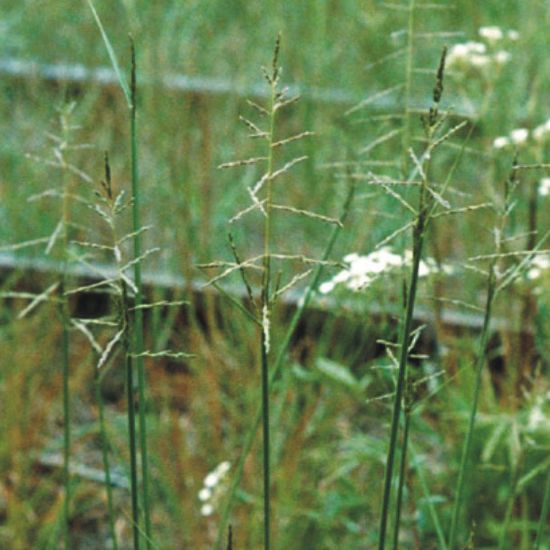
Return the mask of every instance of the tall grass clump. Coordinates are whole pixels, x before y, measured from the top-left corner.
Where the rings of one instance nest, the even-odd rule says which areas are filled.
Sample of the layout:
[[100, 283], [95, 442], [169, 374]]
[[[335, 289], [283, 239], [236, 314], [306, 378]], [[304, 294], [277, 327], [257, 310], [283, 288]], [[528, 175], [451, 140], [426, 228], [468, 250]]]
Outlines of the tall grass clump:
[[[115, 514], [111, 489], [110, 468], [108, 456], [109, 444], [106, 427], [109, 421], [105, 414], [101, 393], [101, 383], [108, 366], [120, 351], [124, 361], [127, 398], [127, 413], [132, 531], [134, 548], [139, 548], [142, 540], [149, 545], [153, 543], [142, 527], [141, 507], [145, 507], [144, 501], [140, 499], [138, 450], [139, 446], [135, 414], [137, 397], [135, 392], [136, 382], [134, 375], [136, 359], [155, 358], [169, 358], [173, 360], [188, 358], [188, 354], [165, 349], [152, 352], [145, 349], [138, 353], [132, 343], [132, 336], [138, 313], [168, 307], [179, 307], [187, 303], [182, 301], [138, 302], [136, 298], [138, 288], [134, 280], [129, 273], [137, 263], [158, 252], [158, 248], [146, 249], [139, 257], [124, 261], [124, 251], [135, 238], [135, 231], [121, 235], [120, 229], [126, 212], [132, 209], [133, 199], [127, 200], [125, 189], [115, 191], [111, 179], [111, 167], [106, 153], [105, 158], [105, 175], [95, 201], [88, 204], [108, 231], [108, 242], [73, 241], [84, 253], [76, 255], [79, 261], [92, 267], [91, 256], [92, 252], [107, 254], [116, 269], [114, 274], [105, 273], [99, 268], [95, 268], [99, 276], [99, 281], [72, 289], [67, 294], [76, 294], [104, 292], [113, 297], [113, 308], [107, 317], [92, 320], [76, 319], [73, 324], [87, 338], [98, 357], [96, 367], [96, 394], [98, 401], [102, 456], [108, 502], [109, 521], [113, 545], [117, 544], [114, 523]], [[96, 327], [106, 328], [113, 333], [102, 347], [93, 333]], [[142, 235], [150, 227], [144, 226], [137, 230]]]
[[[286, 328], [270, 373], [269, 385], [272, 385], [280, 374], [287, 358], [291, 340], [302, 317], [320, 283], [325, 264], [330, 259], [331, 253], [346, 219], [353, 201], [355, 186], [351, 185], [348, 190], [341, 214], [339, 218], [340, 224], [335, 225], [327, 242], [326, 248], [321, 258], [321, 263], [316, 267], [309, 283], [303, 292], [298, 306]], [[237, 491], [242, 480], [243, 471], [245, 462], [249, 455], [254, 441], [262, 421], [263, 406], [261, 403], [257, 408], [250, 426], [246, 434], [235, 472], [222, 511], [216, 547], [219, 548], [228, 525], [229, 518], [234, 504]], [[240, 303], [236, 305], [241, 309]]]
[[[281, 179], [296, 165], [307, 160], [306, 156], [294, 157], [278, 168], [276, 161], [288, 144], [293, 144], [313, 134], [308, 131], [285, 137], [277, 136], [277, 121], [280, 111], [298, 101], [298, 96], [288, 97], [286, 90], [280, 86], [281, 70], [279, 64], [280, 34], [276, 42], [271, 66], [263, 71], [269, 92], [267, 106], [249, 101], [250, 106], [262, 122], [255, 122], [241, 115], [240, 120], [250, 130], [249, 137], [261, 142], [260, 156], [226, 163], [219, 167], [224, 169], [254, 165], [261, 167], [261, 175], [254, 186], [248, 188], [248, 193], [252, 201], [251, 205], [237, 213], [229, 222], [234, 223], [251, 214], [259, 216], [262, 221], [263, 253], [243, 260], [231, 233], [230, 241], [234, 262], [218, 262], [200, 265], [202, 269], [222, 268], [221, 272], [207, 283], [218, 288], [220, 280], [237, 271], [244, 284], [250, 305], [245, 312], [258, 328], [259, 338], [261, 408], [247, 435], [246, 441], [223, 514], [217, 543], [219, 548], [223, 539], [234, 495], [242, 474], [242, 468], [260, 421], [262, 426], [263, 544], [266, 550], [272, 545], [271, 534], [272, 504], [271, 487], [272, 471], [271, 448], [270, 396], [272, 383], [282, 365], [293, 332], [319, 278], [321, 267], [329, 263], [328, 257], [342, 223], [340, 220], [287, 204], [282, 204], [275, 198], [283, 194], [276, 187]], [[304, 217], [335, 226], [323, 259], [319, 260], [305, 256], [298, 251], [282, 252], [274, 250], [275, 212]], [[276, 358], [272, 359], [272, 322], [274, 306], [284, 293], [312, 275], [312, 281], [307, 288], [303, 302], [292, 319], [281, 344]], [[275, 262], [303, 265], [309, 268], [289, 276], [286, 282], [282, 277], [283, 270], [275, 277]], [[255, 272], [259, 273], [258, 290], [250, 274]], [[349, 207], [350, 196], [346, 204], [344, 216]]]
[[133, 241], [134, 249], [134, 259], [139, 260], [134, 263], [134, 279], [136, 287], [136, 293], [135, 298], [136, 308], [135, 324], [133, 334], [133, 347], [136, 358], [138, 377], [139, 407], [139, 425], [141, 460], [142, 488], [143, 507], [146, 543], [147, 548], [151, 548], [151, 522], [149, 500], [149, 468], [147, 436], [146, 411], [147, 399], [144, 360], [143, 361], [144, 342], [143, 313], [141, 307], [143, 303], [142, 290], [141, 259], [142, 255], [141, 235], [140, 190], [137, 140], [137, 73], [136, 56], [134, 43], [131, 38], [131, 73], [130, 96], [130, 121], [131, 165], [132, 207], [132, 220], [134, 235]]
[[[350, 45], [339, 38], [360, 9], [356, 0], [344, 0], [333, 19], [329, 3], [289, 9], [267, 0], [260, 7], [243, 0], [206, 9], [193, 3], [124, 2], [101, 20], [92, 0], [87, 0], [121, 89], [125, 109], [114, 109], [113, 88], [75, 83], [91, 113], [109, 117], [110, 125], [96, 121], [92, 130], [107, 128], [125, 137], [107, 144], [103, 163], [88, 155], [85, 173], [70, 156], [73, 104], [61, 108], [61, 134], [52, 136], [54, 156], [35, 160], [60, 171], [59, 184], [32, 199], [60, 199], [60, 209], [42, 210], [40, 238], [1, 248], [5, 253], [42, 245], [53, 263], [36, 257], [41, 291], [1, 291], [0, 296], [24, 302], [18, 317], [26, 317], [42, 303], [60, 322], [47, 324], [39, 315], [25, 322], [29, 333], [0, 322], [0, 341], [27, 350], [27, 342], [45, 341], [40, 350], [8, 351], [0, 375], [3, 426], [7, 426], [0, 459], [9, 471], [0, 480], [0, 546], [80, 547], [80, 537], [114, 548], [201, 547], [421, 548], [493, 547], [546, 548], [550, 494], [548, 446], [548, 294], [535, 278], [550, 282], [543, 192], [550, 193], [544, 160], [550, 138], [550, 122], [527, 130], [539, 108], [536, 78], [525, 109], [512, 113], [512, 97], [523, 99], [507, 63], [519, 32], [491, 27], [479, 28], [479, 37], [440, 51], [434, 41], [456, 37], [458, 32], [436, 32], [443, 21], [466, 25], [490, 15], [489, 7], [474, 3], [449, 15], [451, 1], [382, 3], [352, 24], [370, 32]], [[307, 29], [289, 62], [290, 71], [318, 87], [338, 80], [338, 91], [305, 87], [305, 102], [283, 81], [280, 34], [261, 86], [249, 88], [254, 97], [245, 104], [238, 88], [198, 76], [206, 67], [219, 77], [227, 67], [226, 56], [203, 66], [193, 33], [215, 26], [218, 32], [209, 34], [213, 52], [235, 31], [234, 53], [256, 44], [284, 19], [294, 36]], [[132, 38], [127, 79], [105, 29], [116, 22], [128, 15], [140, 44], [139, 70]], [[178, 247], [148, 248], [149, 234], [140, 214], [149, 194], [160, 232], [178, 241]], [[197, 369], [185, 362], [189, 355], [164, 348], [180, 337], [200, 352]], [[222, 130], [237, 103], [245, 141]], [[358, 68], [365, 54], [376, 56], [389, 44], [379, 36], [391, 26], [392, 53]], [[192, 265], [222, 255], [221, 260], [199, 265], [209, 276], [204, 289], [195, 284]], [[329, 216], [345, 193], [320, 184], [333, 176], [348, 187], [341, 211]], [[160, 70], [170, 58], [179, 64], [166, 69], [189, 72], [183, 79], [164, 78]], [[145, 368], [156, 358], [166, 358], [148, 389]], [[32, 277], [9, 274], [2, 286], [36, 284]], [[525, 127], [489, 142], [514, 117]], [[329, 118], [345, 110], [330, 145]], [[211, 174], [218, 143], [224, 161], [216, 178]], [[193, 297], [192, 313], [180, 311], [182, 292]], [[162, 252], [163, 257], [148, 274], [144, 260]], [[159, 184], [144, 189], [140, 168]], [[42, 262], [56, 273], [43, 285]], [[372, 91], [363, 101], [355, 98], [359, 85]], [[168, 262], [185, 275], [158, 272]], [[328, 268], [343, 270], [319, 285]], [[346, 149], [346, 161], [330, 162], [340, 150]], [[243, 19], [258, 25], [243, 34]], [[216, 238], [222, 227], [230, 246]], [[322, 130], [321, 139], [300, 128]], [[108, 73], [89, 71], [99, 82]], [[350, 80], [339, 79], [349, 64]], [[364, 200], [369, 210], [350, 207]], [[89, 302], [101, 309], [88, 316]], [[207, 470], [201, 491], [196, 480]], [[0, 320], [12, 320], [7, 307]], [[153, 29], [152, 19], [167, 26]]]
[[[461, 543], [458, 539], [464, 495], [466, 487], [479, 402], [484, 369], [488, 360], [488, 344], [491, 331], [491, 324], [496, 297], [523, 274], [538, 254], [548, 252], [540, 249], [549, 236], [548, 232], [539, 238], [529, 249], [511, 251], [507, 245], [516, 238], [508, 233], [508, 223], [518, 203], [516, 199], [517, 189], [520, 183], [520, 175], [522, 171], [544, 168], [544, 165], [521, 165], [515, 158], [509, 177], [506, 179], [502, 195], [495, 197], [496, 224], [492, 231], [495, 245], [494, 252], [469, 258], [475, 263], [486, 262], [488, 267], [481, 271], [486, 274], [486, 299], [482, 326], [474, 368], [474, 386], [468, 424], [462, 450], [449, 532], [448, 546], [451, 550]], [[505, 521], [502, 526], [503, 532], [498, 548], [503, 547], [510, 518], [519, 470], [513, 473]], [[517, 260], [510, 265], [503, 263], [511, 259]], [[473, 269], [479, 270], [474, 264]]]
[[[442, 195], [445, 189], [435, 189], [430, 179], [432, 155], [437, 147], [443, 143], [466, 124], [461, 123], [445, 133], [436, 134], [441, 129], [444, 118], [440, 116], [439, 107], [443, 90], [443, 81], [445, 66], [446, 49], [444, 49], [437, 72], [436, 82], [433, 93], [433, 105], [423, 120], [426, 136], [426, 145], [422, 155], [418, 156], [410, 148], [409, 153], [414, 163], [413, 176], [405, 185], [419, 187], [417, 207], [412, 206], [402, 197], [392, 192], [393, 195], [413, 213], [414, 217], [404, 229], [412, 229], [412, 260], [408, 283], [405, 292], [405, 308], [399, 343], [399, 355], [398, 370], [385, 474], [378, 548], [382, 550], [385, 546], [387, 525], [389, 516], [391, 491], [393, 482], [393, 470], [397, 447], [397, 438], [407, 377], [407, 365], [411, 351], [412, 331], [412, 324], [419, 277], [419, 271], [427, 229], [435, 210], [439, 206], [449, 210], [449, 205]], [[406, 460], [406, 449], [409, 433], [409, 408], [407, 404], [402, 461]], [[399, 522], [399, 513], [397, 513], [395, 530], [396, 536], [395, 545], [397, 545]], [[397, 508], [398, 512], [401, 504], [402, 485], [401, 480]], [[400, 479], [404, 477], [404, 467], [402, 465]], [[388, 187], [386, 183], [381, 182], [382, 185]]]
[[[117, 540], [114, 528], [115, 515], [113, 504], [109, 455], [109, 440], [107, 436], [105, 413], [101, 390], [102, 373], [106, 372], [106, 366], [120, 346], [124, 357], [126, 377], [130, 465], [130, 483], [132, 528], [134, 540], [134, 547], [139, 547], [138, 470], [134, 410], [135, 404], [132, 356], [130, 342], [131, 327], [130, 318], [131, 307], [128, 288], [135, 290], [135, 285], [124, 272], [129, 267], [122, 264], [121, 246], [128, 238], [118, 238], [117, 221], [129, 205], [124, 199], [124, 190], [114, 195], [111, 180], [111, 173], [107, 154], [105, 160], [105, 178], [102, 182], [101, 192], [97, 192], [97, 202], [89, 204], [101, 221], [106, 224], [110, 232], [110, 244], [81, 241], [75, 241], [75, 245], [87, 252], [79, 257], [80, 261], [90, 264], [90, 251], [108, 251], [117, 267], [117, 274], [113, 277], [101, 277], [98, 282], [72, 289], [70, 294], [79, 294], [102, 291], [115, 295], [117, 303], [113, 317], [95, 320], [91, 323], [83, 319], [75, 319], [75, 325], [89, 341], [98, 356], [95, 379], [96, 395], [98, 402], [102, 457], [108, 503], [108, 516], [113, 545], [117, 547]], [[98, 344], [92, 330], [96, 325], [114, 329], [114, 333], [103, 347]]]
[[80, 149], [87, 149], [89, 145], [72, 143], [74, 131], [79, 127], [74, 124], [75, 102], [68, 102], [59, 108], [59, 134], [50, 132], [46, 135], [53, 143], [51, 157], [28, 154], [29, 158], [43, 166], [55, 168], [59, 173], [59, 184], [30, 197], [27, 202], [59, 200], [60, 204], [60, 218], [50, 236], [3, 247], [2, 250], [13, 251], [45, 244], [44, 255], [59, 262], [58, 280], [39, 294], [10, 292], [2, 294], [8, 298], [23, 298], [30, 303], [18, 313], [18, 319], [23, 319], [45, 302], [52, 302], [56, 304], [61, 330], [60, 362], [61, 366], [62, 382], [63, 441], [63, 482], [64, 490], [62, 527], [63, 543], [65, 548], [71, 548], [70, 527], [72, 494], [71, 487], [71, 419], [72, 399], [70, 382], [71, 370], [70, 335], [73, 328], [67, 291], [70, 281], [68, 269], [72, 261], [70, 253], [70, 243], [73, 233], [79, 232], [80, 226], [73, 218], [73, 205], [83, 201], [79, 186], [90, 184], [90, 178], [71, 161], [70, 155]]
[[[98, 26], [120, 85], [128, 105], [130, 122], [130, 148], [131, 170], [133, 243], [135, 261], [133, 267], [134, 272], [136, 312], [131, 340], [137, 368], [139, 401], [138, 405], [139, 415], [139, 443], [141, 458], [141, 480], [145, 537], [147, 548], [151, 547], [152, 538], [149, 498], [149, 474], [146, 411], [146, 385], [143, 355], [144, 349], [142, 299], [142, 286], [141, 263], [142, 252], [141, 237], [141, 215], [140, 210], [141, 198], [138, 160], [137, 109], [137, 70], [135, 48], [131, 37], [131, 73], [129, 86], [120, 69], [114, 50], [106, 33], [92, 1], [87, 1]], [[128, 362], [128, 399], [133, 401], [133, 366]], [[130, 433], [135, 434], [135, 421], [133, 417], [133, 412], [129, 413]]]

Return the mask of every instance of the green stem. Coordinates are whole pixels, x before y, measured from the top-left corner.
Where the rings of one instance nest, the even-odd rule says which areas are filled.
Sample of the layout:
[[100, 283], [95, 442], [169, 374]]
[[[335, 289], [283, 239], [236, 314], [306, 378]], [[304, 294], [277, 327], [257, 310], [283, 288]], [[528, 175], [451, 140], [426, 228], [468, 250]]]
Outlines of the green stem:
[[70, 130], [69, 120], [72, 108], [70, 105], [65, 107], [61, 117], [63, 144], [60, 149], [61, 164], [63, 168], [62, 177], [63, 198], [62, 203], [62, 253], [63, 263], [60, 284], [60, 303], [59, 308], [62, 326], [62, 368], [63, 390], [64, 439], [63, 464], [64, 488], [64, 544], [66, 550], [70, 549], [70, 536], [69, 527], [70, 517], [71, 487], [70, 464], [71, 444], [70, 387], [69, 383], [70, 373], [70, 341], [69, 337], [70, 323], [70, 316], [68, 299], [65, 294], [67, 283], [67, 273], [69, 238], [70, 206], [70, 185], [65, 174], [66, 164], [63, 150], [69, 144]]
[[262, 330], [261, 352], [262, 358], [262, 418], [263, 440], [263, 480], [264, 502], [264, 546], [265, 550], [269, 550], [270, 546], [270, 446], [269, 413], [269, 379], [267, 350], [265, 336]]
[[262, 319], [261, 342], [261, 369], [263, 452], [264, 534], [264, 549], [269, 550], [270, 546], [270, 441], [269, 406], [270, 385], [269, 374], [269, 321], [271, 313], [271, 253], [270, 249], [271, 239], [272, 197], [273, 152], [273, 147], [275, 123], [276, 81], [275, 72], [271, 84], [270, 115], [270, 123], [267, 168], [267, 196], [265, 209], [264, 234], [264, 247], [262, 293]]
[[96, 367], [96, 377], [95, 381], [96, 399], [98, 405], [99, 415], [99, 426], [101, 445], [103, 467], [105, 476], [105, 486], [107, 498], [109, 528], [114, 550], [118, 550], [118, 546], [114, 521], [114, 510], [112, 490], [111, 474], [109, 456], [109, 443], [106, 430], [104, 404], [101, 392], [101, 378]]
[[132, 514], [132, 523], [134, 550], [139, 550], [140, 542], [139, 515], [138, 490], [138, 485], [136, 437], [135, 404], [134, 385], [133, 364], [130, 349], [129, 335], [126, 333], [124, 337], [125, 340], [124, 345], [126, 356], [126, 374], [127, 396], [128, 420], [130, 460], [130, 477], [131, 481], [130, 486], [131, 492]]
[[470, 455], [476, 418], [482, 378], [483, 369], [486, 358], [486, 349], [489, 336], [489, 332], [496, 287], [495, 263], [490, 266], [484, 319], [475, 368], [475, 381], [474, 392], [467, 433], [463, 448], [460, 465], [450, 530], [448, 546], [450, 550], [454, 550], [461, 508], [468, 462]]
[[407, 407], [404, 414], [404, 428], [401, 455], [399, 478], [396, 507], [396, 513], [394, 529], [394, 541], [393, 546], [394, 550], [398, 550], [399, 538], [399, 534], [402, 504], [403, 491], [406, 477], [406, 461], [408, 445], [410, 426], [411, 413], [409, 408]]
[[66, 550], [70, 549], [70, 535], [69, 531], [70, 511], [71, 491], [70, 464], [71, 444], [70, 389], [69, 385], [70, 369], [69, 346], [69, 318], [67, 300], [63, 295], [65, 290], [65, 270], [63, 271], [61, 287], [62, 297], [60, 308], [61, 309], [62, 327], [62, 335], [63, 401], [64, 429], [64, 459], [63, 463], [64, 485], [65, 498], [64, 499], [64, 542]]
[[[221, 517], [215, 549], [220, 550], [226, 533], [230, 515], [235, 499], [236, 493], [242, 479], [245, 462], [248, 456], [262, 420], [262, 406], [259, 405], [254, 416], [254, 419], [245, 437], [243, 446], [228, 493]], [[321, 263], [316, 269], [311, 282], [305, 291], [302, 300], [298, 302], [298, 306], [289, 324], [276, 358], [273, 363], [270, 379], [270, 384], [276, 379], [283, 365], [293, 335], [304, 312], [308, 306], [321, 278], [324, 267]], [[322, 257], [322, 261], [328, 260], [341, 229], [341, 225], [335, 225]], [[355, 191], [355, 186], [350, 186], [340, 219], [342, 225], [345, 221], [349, 212]]]
[[539, 550], [543, 542], [545, 526], [547, 525], [547, 519], [549, 514], [550, 508], [550, 471], [547, 475], [545, 490], [543, 499], [543, 503], [540, 516], [534, 548], [534, 550]]
[[411, 275], [410, 287], [407, 297], [405, 317], [400, 340], [400, 357], [398, 375], [390, 433], [390, 440], [386, 464], [383, 499], [380, 526], [378, 548], [381, 550], [385, 549], [385, 543], [393, 474], [393, 470], [397, 440], [398, 429], [400, 417], [406, 370], [409, 352], [408, 348], [417, 289], [419, 268], [423, 248], [424, 236], [423, 208], [421, 208], [415, 231], [413, 251], [413, 263]]
[[[136, 356], [136, 362], [138, 377], [138, 384], [139, 404], [138, 402], [142, 485], [142, 494], [146, 544], [147, 548], [151, 549], [151, 526], [149, 500], [148, 457], [146, 416], [146, 386], [144, 360], [142, 355], [144, 348], [143, 310], [139, 307], [143, 304], [142, 290], [141, 261], [137, 261], [134, 266], [134, 280], [137, 290], [135, 297], [135, 304], [137, 308], [135, 312], [133, 349]], [[131, 40], [131, 49], [132, 63], [130, 92], [131, 102], [130, 112], [131, 125], [130, 129], [131, 137], [131, 156], [132, 206], [133, 230], [135, 234], [134, 241], [134, 258], [140, 258], [142, 253], [141, 239], [140, 198], [137, 141], [137, 123], [136, 119], [137, 109], [136, 68], [135, 46]]]

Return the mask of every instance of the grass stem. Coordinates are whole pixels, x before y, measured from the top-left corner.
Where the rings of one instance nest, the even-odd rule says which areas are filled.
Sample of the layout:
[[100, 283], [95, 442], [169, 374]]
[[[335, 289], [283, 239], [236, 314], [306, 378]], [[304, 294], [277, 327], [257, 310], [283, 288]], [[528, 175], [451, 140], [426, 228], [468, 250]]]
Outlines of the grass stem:
[[383, 550], [385, 547], [385, 543], [391, 493], [391, 487], [393, 479], [393, 469], [397, 444], [397, 437], [403, 394], [406, 370], [409, 352], [409, 340], [411, 332], [418, 280], [419, 269], [424, 240], [423, 224], [420, 217], [414, 231], [413, 260], [409, 290], [407, 294], [405, 317], [400, 339], [400, 355], [399, 366], [390, 433], [390, 439], [387, 456], [382, 507], [380, 523], [378, 549]]
[[71, 442], [71, 418], [70, 367], [70, 315], [68, 299], [65, 293], [67, 284], [67, 276], [69, 256], [70, 198], [70, 183], [67, 178], [66, 170], [67, 166], [63, 151], [68, 146], [70, 138], [70, 117], [74, 107], [74, 103], [69, 103], [61, 110], [61, 118], [62, 142], [58, 149], [62, 168], [62, 187], [63, 191], [62, 210], [62, 263], [61, 278], [59, 287], [60, 291], [59, 313], [62, 326], [62, 341], [61, 345], [62, 359], [63, 409], [64, 426], [63, 435], [63, 458], [64, 500], [63, 510], [64, 516], [64, 545], [66, 550], [71, 547], [70, 534], [71, 477], [70, 472]]
[[261, 300], [262, 309], [261, 354], [262, 425], [263, 437], [263, 459], [264, 549], [269, 550], [271, 535], [270, 523], [271, 515], [270, 487], [271, 483], [270, 460], [270, 438], [269, 405], [270, 388], [269, 371], [270, 330], [269, 325], [271, 313], [271, 229], [272, 219], [273, 185], [274, 139], [276, 112], [278, 57], [280, 42], [280, 35], [276, 43], [273, 64], [273, 70], [270, 82], [271, 90], [269, 112], [270, 117], [267, 162], [267, 195], [265, 207], [264, 230], [264, 246], [263, 269]]
[[[236, 493], [242, 479], [245, 461], [250, 453], [252, 446], [262, 420], [262, 407], [259, 405], [254, 416], [254, 419], [245, 437], [242, 449], [221, 515], [215, 549], [221, 550], [235, 499]], [[318, 286], [325, 266], [321, 263], [316, 268], [310, 283], [304, 292], [303, 297], [300, 301], [288, 326], [272, 367], [270, 384], [276, 379], [282, 368], [293, 335], [304, 312], [308, 306]], [[341, 225], [334, 225], [322, 257], [322, 262], [326, 261], [330, 258], [333, 248], [349, 213], [355, 192], [355, 186], [351, 185], [348, 191], [340, 218]]]
[[138, 550], [140, 546], [139, 503], [139, 497], [137, 451], [136, 424], [135, 414], [134, 367], [131, 352], [130, 331], [128, 315], [127, 291], [126, 284], [122, 281], [122, 313], [125, 317], [124, 324], [125, 324], [123, 342], [125, 356], [127, 396], [127, 412], [130, 459], [130, 480], [132, 515], [132, 520], [133, 540], [134, 550]]
[[[406, 395], [405, 387], [407, 378], [407, 365], [409, 356], [413, 317], [419, 278], [419, 272], [427, 229], [433, 210], [434, 198], [430, 188], [429, 181], [432, 154], [432, 150], [435, 146], [434, 135], [440, 121], [438, 109], [443, 89], [443, 81], [447, 48], [443, 48], [433, 91], [433, 105], [423, 119], [427, 140], [426, 151], [421, 160], [416, 158], [413, 151], [409, 149], [409, 154], [415, 161], [418, 172], [422, 179], [419, 191], [417, 214], [414, 219], [412, 234], [412, 263], [408, 290], [406, 294], [404, 319], [399, 342], [400, 348], [398, 373], [390, 432], [390, 438], [386, 465], [380, 523], [378, 546], [379, 550], [384, 550], [385, 544], [393, 478], [393, 471], [402, 404], [402, 400]], [[402, 473], [406, 471], [405, 459], [409, 433], [403, 440], [402, 463], [401, 467]], [[398, 512], [397, 523], [394, 530], [397, 534], [399, 530], [400, 499], [397, 503]], [[411, 0], [411, 18], [415, 3]], [[408, 32], [413, 32], [411, 27]]]
[[[138, 376], [138, 385], [139, 439], [141, 459], [142, 491], [142, 498], [144, 522], [144, 529], [147, 548], [151, 549], [151, 527], [149, 497], [149, 479], [146, 410], [147, 405], [145, 372], [143, 355], [144, 345], [143, 312], [140, 306], [143, 304], [142, 289], [141, 262], [137, 260], [134, 265], [134, 280], [137, 291], [135, 295], [135, 304], [136, 308], [133, 329], [133, 351], [136, 357], [136, 364]], [[140, 195], [137, 140], [137, 76], [136, 55], [134, 43], [131, 38], [131, 76], [130, 91], [131, 105], [130, 109], [131, 169], [132, 195], [132, 216], [134, 236], [134, 258], [141, 258], [142, 254], [141, 238]]]
[[105, 408], [101, 391], [101, 377], [97, 368], [95, 368], [95, 387], [96, 401], [98, 406], [99, 418], [99, 429], [101, 444], [102, 460], [105, 479], [105, 486], [108, 510], [107, 508], [110, 535], [111, 537], [113, 550], [118, 550], [118, 545], [115, 528], [115, 520], [113, 499], [110, 464], [109, 457], [109, 440], [107, 435], [105, 419]]
[[[394, 550], [397, 550], [399, 546], [399, 532], [401, 515], [403, 492], [406, 478], [407, 468], [407, 453], [410, 428], [411, 414], [410, 406], [405, 403], [403, 436], [401, 454], [399, 478], [396, 507], [394, 531], [394, 541], [393, 546]], [[407, 401], [407, 397], [404, 399]]]
[[[70, 548], [70, 534], [69, 530], [70, 518], [71, 486], [70, 466], [71, 444], [70, 388], [69, 381], [70, 376], [69, 319], [67, 300], [65, 296], [61, 301], [60, 305], [62, 324], [62, 351], [63, 405], [64, 428], [63, 459], [64, 497], [64, 542], [66, 550]], [[64, 293], [65, 283], [65, 270], [60, 288]]]

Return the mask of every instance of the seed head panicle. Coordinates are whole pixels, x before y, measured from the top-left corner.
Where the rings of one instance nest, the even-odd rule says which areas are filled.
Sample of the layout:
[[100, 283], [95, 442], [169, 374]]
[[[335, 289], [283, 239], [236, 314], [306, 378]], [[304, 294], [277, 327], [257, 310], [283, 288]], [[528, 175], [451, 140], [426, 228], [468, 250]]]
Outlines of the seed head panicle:
[[105, 179], [101, 181], [101, 185], [108, 199], [112, 201], [113, 195], [112, 190], [111, 171], [108, 151], [104, 151], [104, 161]]
[[446, 45], [443, 49], [440, 60], [440, 63], [437, 71], [436, 82], [433, 93], [433, 97], [434, 103], [438, 104], [440, 102], [443, 90], [443, 83], [445, 68], [445, 64], [447, 52], [447, 48]]
[[137, 70], [136, 57], [135, 44], [132, 35], [129, 35], [131, 54], [131, 71], [130, 94], [131, 106], [132, 110], [136, 110], [137, 92]]
[[279, 31], [275, 44], [272, 65], [272, 83], [276, 83], [280, 74], [280, 68], [278, 64], [280, 50], [281, 40], [281, 34]]
[[443, 83], [445, 71], [445, 64], [447, 53], [447, 48], [446, 45], [443, 49], [436, 75], [436, 81], [433, 90], [433, 104], [428, 113], [427, 117], [423, 118], [424, 122], [428, 129], [432, 129], [437, 123], [439, 119], [439, 105], [441, 100], [444, 87], [443, 88]]

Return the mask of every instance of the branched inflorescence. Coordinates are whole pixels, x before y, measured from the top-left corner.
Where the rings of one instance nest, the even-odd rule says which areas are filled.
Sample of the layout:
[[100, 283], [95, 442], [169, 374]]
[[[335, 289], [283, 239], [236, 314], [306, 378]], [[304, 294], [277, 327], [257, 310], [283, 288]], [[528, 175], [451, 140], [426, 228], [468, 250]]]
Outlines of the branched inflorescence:
[[[269, 89], [269, 102], [266, 106], [248, 100], [248, 104], [259, 118], [257, 122], [241, 115], [240, 120], [249, 131], [249, 138], [261, 142], [259, 155], [249, 158], [221, 164], [221, 169], [255, 166], [260, 167], [260, 174], [255, 184], [247, 188], [251, 203], [233, 216], [229, 223], [233, 224], [250, 215], [259, 215], [262, 221], [263, 252], [242, 260], [233, 237], [230, 232], [230, 241], [234, 262], [217, 262], [200, 266], [204, 269], [215, 268], [222, 270], [206, 284], [217, 286], [227, 276], [236, 272], [240, 273], [251, 305], [246, 314], [260, 327], [263, 445], [264, 515], [264, 547], [270, 548], [270, 433], [269, 415], [270, 369], [269, 353], [273, 345], [271, 335], [271, 321], [273, 307], [282, 294], [308, 277], [313, 272], [312, 267], [334, 263], [308, 257], [299, 252], [273, 251], [273, 217], [278, 212], [294, 216], [306, 217], [324, 224], [341, 225], [341, 220], [283, 203], [277, 199], [283, 178], [289, 174], [293, 168], [307, 160], [307, 156], [297, 156], [286, 162], [277, 162], [278, 154], [289, 146], [311, 136], [313, 132], [305, 131], [294, 135], [279, 137], [277, 133], [277, 120], [279, 112], [297, 102], [300, 97], [287, 95], [288, 90], [280, 85], [281, 71], [279, 64], [280, 36], [276, 42], [272, 64], [269, 69], [262, 70]], [[274, 280], [274, 262], [289, 262], [305, 266], [287, 280]], [[255, 290], [251, 277], [252, 271], [260, 274], [259, 290]]]

